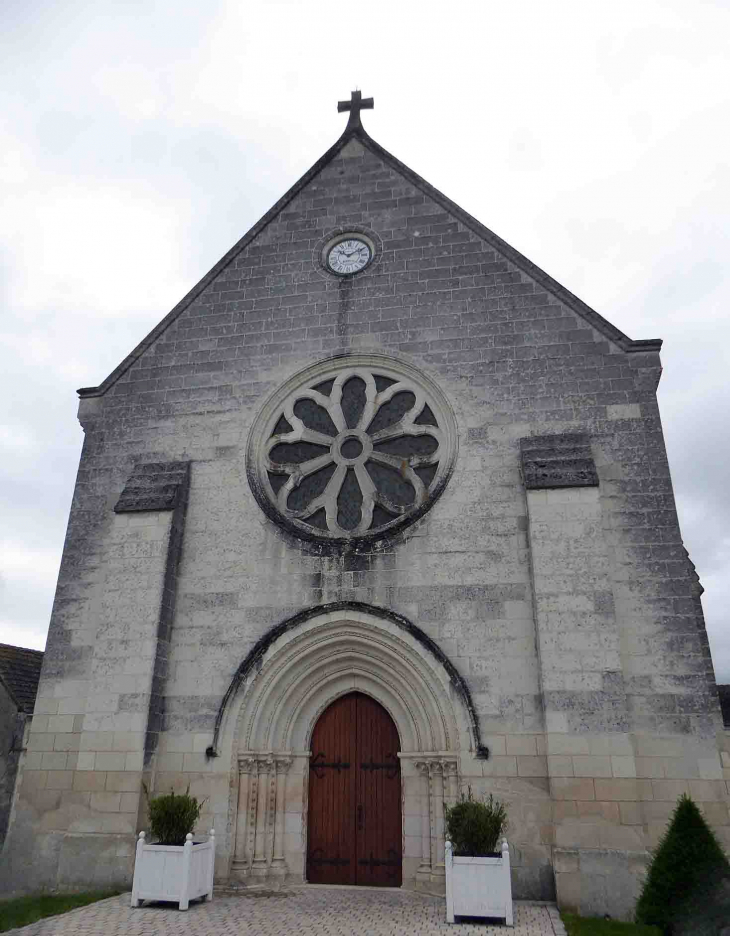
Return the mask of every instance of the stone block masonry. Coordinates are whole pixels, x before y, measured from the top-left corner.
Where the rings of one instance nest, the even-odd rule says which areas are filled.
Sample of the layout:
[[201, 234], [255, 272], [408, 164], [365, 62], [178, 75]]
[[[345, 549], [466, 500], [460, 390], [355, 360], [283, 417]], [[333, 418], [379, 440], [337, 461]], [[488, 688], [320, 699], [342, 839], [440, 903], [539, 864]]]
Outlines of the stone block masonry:
[[[47, 811], [43, 827], [65, 832], [61, 871], [68, 886], [83, 886], [89, 879], [112, 883], [120, 878], [129, 861], [128, 836], [134, 833], [144, 812], [143, 783], [151, 784], [151, 764], [161, 730], [168, 655], [175, 605], [177, 573], [184, 523], [189, 467], [187, 462], [173, 465], [137, 465], [117, 503], [103, 555], [103, 574], [97, 606], [98, 622], [87, 678], [63, 683], [62, 694], [42, 695], [36, 708], [24, 766], [29, 787], [24, 806]], [[92, 847], [84, 850], [80, 836], [88, 836]], [[102, 843], [101, 855], [93, 846]]]
[[[143, 777], [155, 790], [186, 789], [207, 799], [200, 829], [216, 828], [219, 879], [234, 875], [238, 803], [250, 801], [239, 785], [239, 753], [248, 755], [237, 720], [251, 695], [249, 682], [230, 700], [217, 757], [206, 757], [224, 697], [241, 662], [266, 633], [305, 609], [353, 601], [403, 616], [435, 643], [467, 683], [490, 758], [478, 759], [458, 719], [444, 738], [466, 738], [444, 752], [425, 746], [438, 794], [445, 764], [457, 763], [455, 783], [508, 802], [515, 896], [546, 899], [557, 893], [564, 907], [628, 916], [647, 847], [655, 843], [679, 792], [691, 792], [729, 846], [728, 769], [718, 754], [719, 710], [696, 582], [681, 541], [656, 401], [660, 365], [657, 343], [633, 343], [361, 134], [349, 136], [237, 247], [100, 388], [83, 391], [79, 416], [86, 432], [36, 709], [3, 862], [3, 876], [13, 888], [129, 881]], [[268, 396], [295, 373], [326, 357], [373, 351], [420, 369], [437, 384], [455, 411], [459, 454], [444, 493], [413, 526], [360, 550], [321, 550], [285, 531], [261, 510], [247, 483], [245, 453], [250, 428]], [[269, 851], [277, 875], [302, 880], [306, 845], [306, 752], [270, 749], [254, 754], [296, 759], [280, 786], [272, 783], [260, 817], [285, 852]], [[405, 769], [404, 878], [438, 886], [440, 855], [430, 855], [437, 797], [415, 767]], [[321, 246], [334, 231], [369, 231], [379, 253], [364, 273], [346, 280], [327, 275], [319, 263]], [[145, 476], [139, 466], [191, 465], [184, 528], [177, 500], [170, 510], [164, 467]], [[144, 512], [113, 512], [121, 495], [123, 504], [159, 481], [162, 488]], [[528, 469], [537, 457], [552, 466], [539, 484]], [[558, 464], [572, 444], [580, 447], [573, 465]], [[270, 870], [262, 838], [259, 870]], [[567, 482], [556, 486], [556, 464]]]

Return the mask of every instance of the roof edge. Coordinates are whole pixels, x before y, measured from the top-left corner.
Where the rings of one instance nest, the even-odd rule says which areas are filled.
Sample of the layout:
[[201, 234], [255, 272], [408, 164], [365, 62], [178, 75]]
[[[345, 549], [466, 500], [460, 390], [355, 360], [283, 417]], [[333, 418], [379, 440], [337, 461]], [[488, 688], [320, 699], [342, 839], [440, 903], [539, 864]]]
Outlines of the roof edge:
[[295, 198], [324, 167], [327, 163], [333, 159], [352, 137], [357, 135], [357, 128], [347, 128], [338, 139], [310, 168], [248, 231], [197, 283], [146, 336], [108, 376], [99, 386], [78, 388], [77, 392], [80, 399], [102, 396], [176, 319], [204, 290], [266, 227], [280, 211]]
[[[16, 706], [17, 709], [24, 714], [32, 714], [35, 705], [28, 707], [24, 702], [19, 699], [17, 692], [13, 687], [12, 682], [3, 671], [0, 666], [0, 683]], [[5, 648], [14, 651], [19, 651], [41, 657], [41, 667], [45, 655], [45, 651], [0, 642], [0, 648]], [[40, 672], [35, 686], [34, 703], [37, 696], [38, 685], [40, 681]]]
[[102, 396], [204, 290], [266, 227], [274, 217], [306, 187], [352, 138], [356, 138], [372, 152], [391, 165], [414, 185], [503, 255], [523, 272], [532, 278], [622, 350], [629, 353], [642, 352], [658, 352], [662, 345], [662, 339], [633, 340], [531, 261], [394, 156], [369, 136], [362, 124], [347, 127], [342, 135], [310, 168], [197, 283], [98, 386], [78, 388], [77, 393], [82, 399]]
[[372, 152], [391, 164], [414, 185], [426, 194], [546, 289], [553, 293], [570, 308], [617, 345], [622, 350], [628, 352], [659, 352], [663, 339], [632, 339], [522, 254], [399, 160], [369, 136], [362, 126], [353, 133]]

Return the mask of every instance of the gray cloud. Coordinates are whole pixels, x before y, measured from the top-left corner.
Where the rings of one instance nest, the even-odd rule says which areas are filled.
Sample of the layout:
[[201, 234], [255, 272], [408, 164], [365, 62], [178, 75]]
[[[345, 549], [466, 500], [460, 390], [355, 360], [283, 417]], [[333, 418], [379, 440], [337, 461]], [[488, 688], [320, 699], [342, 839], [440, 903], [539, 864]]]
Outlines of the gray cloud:
[[0, 639], [40, 647], [45, 635], [81, 441], [74, 389], [99, 382], [342, 131], [334, 103], [358, 86], [376, 98], [376, 110], [365, 118], [372, 136], [633, 337], [665, 338], [660, 400], [685, 542], [707, 589], [704, 602], [718, 676], [730, 682], [729, 500], [726, 493], [728, 385], [726, 361], [730, 195], [727, 113], [730, 79], [726, 45], [730, 13], [724, 3], [620, 0], [605, 6], [571, 0], [501, 4], [371, 3], [354, 28], [348, 16], [312, 15], [312, 5], [292, 0], [233, 2], [13, 2], [3, 9], [0, 153], [0, 195], [3, 199], [0, 433]]

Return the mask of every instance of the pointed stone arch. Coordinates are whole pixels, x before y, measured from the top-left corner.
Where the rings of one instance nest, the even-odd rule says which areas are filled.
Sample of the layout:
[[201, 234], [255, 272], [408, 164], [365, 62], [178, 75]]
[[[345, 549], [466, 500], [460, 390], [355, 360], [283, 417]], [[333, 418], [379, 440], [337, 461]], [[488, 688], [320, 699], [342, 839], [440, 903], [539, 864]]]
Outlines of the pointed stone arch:
[[[460, 749], [472, 751], [476, 758], [488, 758], [489, 751], [482, 743], [478, 717], [467, 685], [452, 663], [434, 641], [403, 616], [358, 602], [339, 602], [305, 610], [273, 627], [259, 640], [239, 666], [221, 702], [216, 719], [213, 742], [206, 752], [209, 757], [219, 756], [230, 741], [234, 709], [242, 719], [241, 700], [252, 704], [254, 698], [262, 702], [261, 690], [267, 683], [262, 671], [280, 670], [288, 657], [284, 653], [287, 647], [294, 646], [301, 652], [309, 652], [326, 638], [340, 652], [343, 647], [344, 632], [322, 630], [330, 623], [350, 623], [348, 631], [352, 654], [364, 653], [377, 668], [386, 660], [375, 651], [379, 646], [391, 653], [394, 662], [400, 659], [407, 667], [401, 675], [403, 687], [421, 685], [421, 692], [432, 697], [438, 711], [459, 713], [452, 720], [458, 722], [464, 735]], [[423, 724], [420, 733], [415, 720], [412, 727], [421, 741], [413, 741], [413, 750], [419, 750], [428, 734]], [[443, 749], [450, 730], [443, 724]]]
[[404, 620], [365, 605], [326, 607], [279, 628], [239, 669], [219, 713], [216, 755], [230, 756], [232, 777], [230, 815], [233, 838], [233, 874], [243, 878], [290, 877], [301, 882], [305, 869], [307, 790], [311, 734], [320, 715], [336, 699], [355, 690], [377, 700], [391, 716], [400, 735], [403, 783], [404, 849], [404, 884], [440, 882], [443, 876], [443, 803], [458, 796], [459, 759], [467, 752], [483, 757], [471, 699], [457, 672], [426, 636]]
[[[406, 634], [392, 622], [379, 616], [348, 609], [317, 616], [279, 638], [266, 651], [257, 670], [246, 682], [235, 725], [236, 747], [241, 750], [307, 750], [314, 725], [322, 711], [339, 696], [354, 690], [373, 696], [388, 710], [399, 728], [403, 752], [458, 750], [459, 746], [458, 718], [448, 674], [427, 653], [416, 638]], [[470, 723], [462, 716], [465, 747], [469, 746]]]

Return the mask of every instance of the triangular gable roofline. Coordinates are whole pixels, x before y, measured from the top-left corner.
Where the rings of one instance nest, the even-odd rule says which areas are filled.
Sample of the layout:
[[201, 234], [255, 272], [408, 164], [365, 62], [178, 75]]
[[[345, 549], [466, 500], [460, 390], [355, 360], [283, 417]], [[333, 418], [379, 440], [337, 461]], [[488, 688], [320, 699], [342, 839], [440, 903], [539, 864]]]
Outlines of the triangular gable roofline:
[[211, 269], [159, 323], [99, 386], [80, 388], [77, 392], [81, 398], [96, 397], [104, 394], [204, 290], [320, 172], [344, 147], [353, 138], [394, 168], [418, 189], [451, 214], [523, 272], [529, 276], [622, 350], [626, 352], [659, 352], [663, 339], [632, 340], [598, 313], [434, 187], [372, 139], [359, 123], [348, 128], [336, 142]]

